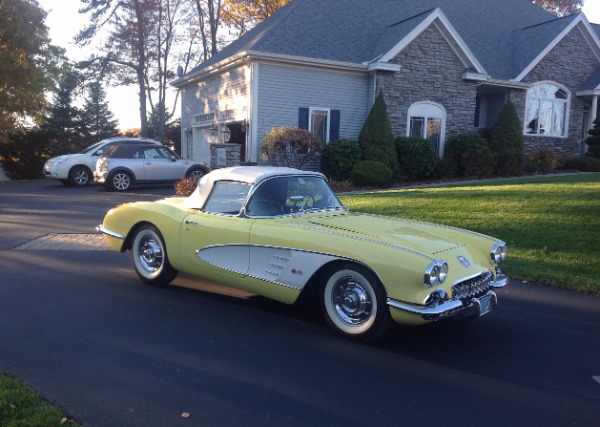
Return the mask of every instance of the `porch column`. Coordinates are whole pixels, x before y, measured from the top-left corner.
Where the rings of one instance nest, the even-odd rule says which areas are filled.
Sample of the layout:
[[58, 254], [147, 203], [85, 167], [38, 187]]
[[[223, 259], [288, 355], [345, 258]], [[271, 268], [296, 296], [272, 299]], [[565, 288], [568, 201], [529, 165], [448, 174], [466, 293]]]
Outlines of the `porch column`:
[[594, 121], [597, 117], [598, 97], [599, 96], [595, 95], [592, 98], [591, 118], [590, 122], [588, 126], [590, 128], [586, 130], [586, 131], [593, 128], [593, 123]]

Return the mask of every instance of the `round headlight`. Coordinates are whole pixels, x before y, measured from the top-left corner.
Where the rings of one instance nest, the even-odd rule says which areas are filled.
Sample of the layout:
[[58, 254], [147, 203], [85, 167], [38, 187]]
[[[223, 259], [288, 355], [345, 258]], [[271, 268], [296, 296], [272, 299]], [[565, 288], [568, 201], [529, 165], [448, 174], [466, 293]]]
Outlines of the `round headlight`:
[[505, 243], [503, 242], [498, 242], [492, 247], [490, 255], [493, 262], [497, 264], [504, 260], [506, 258], [507, 252], [507, 247]]
[[446, 279], [448, 272], [448, 266], [446, 262], [442, 260], [434, 261], [429, 264], [425, 270], [424, 277], [424, 282], [425, 286], [430, 287], [443, 283]]

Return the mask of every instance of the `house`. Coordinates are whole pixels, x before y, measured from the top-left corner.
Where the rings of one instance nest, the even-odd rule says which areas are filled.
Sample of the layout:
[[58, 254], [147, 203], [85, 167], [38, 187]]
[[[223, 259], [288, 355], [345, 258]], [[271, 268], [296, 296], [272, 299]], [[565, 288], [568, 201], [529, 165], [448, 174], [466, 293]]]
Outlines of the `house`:
[[[201, 65], [171, 83], [182, 92], [182, 155], [193, 159], [209, 161], [213, 151], [212, 166], [226, 165], [238, 156], [241, 162], [260, 163], [260, 146], [263, 136], [274, 126], [306, 127], [327, 142], [340, 138], [357, 138], [377, 94], [383, 92], [395, 136], [418, 135], [429, 139], [443, 156], [445, 142], [457, 133], [492, 128], [503, 105], [509, 100], [515, 104], [522, 122], [527, 152], [539, 147], [549, 147], [559, 155], [579, 155], [585, 148], [584, 140], [597, 114], [600, 91], [600, 26], [590, 24], [582, 13], [559, 18], [525, 0], [293, 0], [289, 4]], [[225, 147], [238, 148], [232, 153], [226, 152]]]

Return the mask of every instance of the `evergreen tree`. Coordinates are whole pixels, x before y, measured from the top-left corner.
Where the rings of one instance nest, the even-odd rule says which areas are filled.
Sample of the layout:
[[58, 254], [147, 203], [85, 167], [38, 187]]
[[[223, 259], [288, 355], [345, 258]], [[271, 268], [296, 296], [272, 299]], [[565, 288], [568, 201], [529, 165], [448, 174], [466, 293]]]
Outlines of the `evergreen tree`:
[[86, 141], [86, 145], [90, 145], [93, 143], [109, 137], [117, 136], [119, 134], [118, 121], [110, 110], [106, 98], [106, 94], [100, 82], [92, 82], [87, 85], [87, 96], [81, 114]]
[[496, 173], [502, 176], [520, 175], [523, 171], [524, 159], [524, 141], [522, 124], [518, 115], [516, 108], [513, 103], [507, 102], [504, 106], [492, 130], [489, 143], [489, 147], [496, 155]]
[[386, 165], [396, 174], [399, 170], [397, 155], [395, 147], [395, 140], [387, 112], [387, 107], [382, 92], [380, 92], [373, 105], [358, 138], [358, 142], [361, 148], [363, 160], [379, 161]]
[[593, 157], [600, 158], [600, 121], [598, 117], [593, 121], [594, 127], [587, 132], [590, 136], [586, 139], [586, 143], [588, 146], [588, 155]]
[[62, 154], [72, 152], [76, 152], [85, 147], [85, 141], [83, 137], [81, 122], [81, 111], [74, 104], [76, 92], [80, 85], [80, 75], [72, 71], [68, 71], [61, 76], [59, 83], [59, 87], [55, 96], [54, 101], [49, 114], [45, 119], [41, 126], [41, 131], [45, 134], [50, 147], [50, 151], [54, 154]]
[[46, 104], [45, 93], [54, 86], [64, 59], [64, 50], [50, 44], [47, 28], [45, 24], [46, 13], [34, 0], [0, 0], [0, 143], [7, 141], [9, 133], [20, 132], [19, 123], [22, 119], [28, 118], [41, 119]]

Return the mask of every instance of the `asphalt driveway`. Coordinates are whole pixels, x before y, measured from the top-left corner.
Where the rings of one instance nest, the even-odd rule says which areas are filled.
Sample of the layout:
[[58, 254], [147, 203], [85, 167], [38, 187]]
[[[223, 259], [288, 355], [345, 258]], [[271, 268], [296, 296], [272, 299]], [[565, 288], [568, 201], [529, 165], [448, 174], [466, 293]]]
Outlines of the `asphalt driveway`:
[[[316, 310], [288, 306], [180, 275], [171, 286], [163, 289], [140, 284], [131, 267], [129, 256], [103, 249], [93, 230], [110, 207], [129, 200], [151, 200], [172, 194], [172, 188], [145, 188], [122, 194], [107, 193], [98, 188], [75, 189], [44, 181], [0, 186], [0, 370], [21, 380], [64, 409], [86, 426], [218, 426], [230, 425], [317, 426], [462, 426], [599, 425], [600, 408], [600, 298], [514, 282], [499, 292], [499, 307], [494, 313], [470, 323], [447, 322], [419, 328], [395, 328], [383, 341], [372, 345], [358, 344], [336, 336], [327, 327]], [[65, 239], [64, 247], [47, 247]]]

